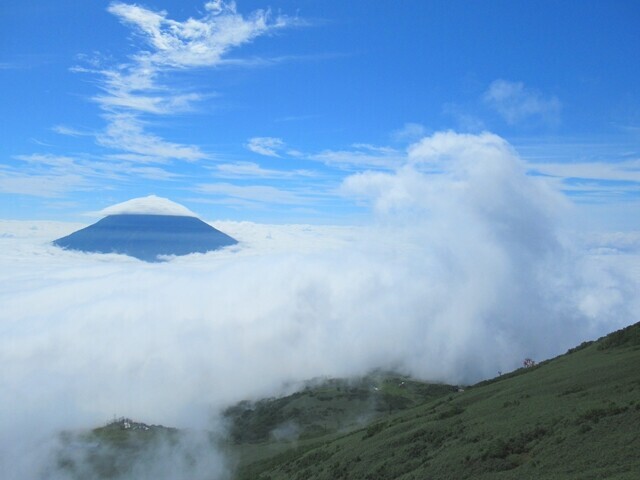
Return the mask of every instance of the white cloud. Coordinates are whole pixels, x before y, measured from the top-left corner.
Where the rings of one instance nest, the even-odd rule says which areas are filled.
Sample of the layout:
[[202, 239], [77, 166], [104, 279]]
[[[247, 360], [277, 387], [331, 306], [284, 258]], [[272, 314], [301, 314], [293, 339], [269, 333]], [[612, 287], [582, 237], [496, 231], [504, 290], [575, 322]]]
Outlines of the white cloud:
[[13, 166], [0, 166], [0, 192], [20, 194], [42, 197], [59, 197], [74, 191], [86, 191], [94, 188], [99, 179], [119, 180], [123, 178], [117, 170], [117, 166], [105, 164], [88, 159], [48, 154], [33, 154], [29, 155], [19, 155], [14, 158], [21, 161], [23, 165]]
[[353, 144], [351, 149], [337, 150], [325, 150], [318, 153], [308, 155], [307, 158], [324, 163], [330, 166], [348, 169], [361, 169], [365, 168], [382, 169], [392, 169], [397, 168], [406, 162], [406, 157], [405, 153], [389, 147], [382, 147], [365, 144]]
[[249, 140], [246, 146], [250, 151], [266, 156], [278, 157], [280, 156], [278, 152], [285, 148], [285, 143], [281, 139], [272, 137], [254, 137]]
[[[228, 52], [274, 30], [290, 25], [291, 21], [283, 16], [272, 16], [269, 11], [258, 10], [246, 16], [238, 13], [234, 2], [217, 1], [205, 3], [205, 14], [200, 18], [191, 18], [181, 21], [172, 20], [165, 11], [155, 11], [136, 4], [112, 2], [107, 9], [123, 23], [133, 28], [146, 45], [131, 56], [129, 62], [106, 67], [103, 59], [94, 58], [89, 60], [89, 68], [77, 67], [72, 70], [99, 76], [101, 93], [92, 98], [105, 112], [106, 129], [95, 136], [98, 144], [116, 150], [134, 160], [146, 163], [201, 160], [209, 157], [195, 145], [185, 145], [169, 141], [147, 131], [149, 123], [141, 120], [142, 114], [169, 115], [193, 110], [194, 104], [209, 96], [201, 92], [183, 91], [174, 85], [170, 86], [163, 82], [163, 75], [173, 71], [217, 66], [222, 64]], [[68, 127], [53, 127], [59, 134], [76, 135], [80, 133]]]
[[556, 96], [546, 97], [535, 89], [528, 88], [521, 82], [515, 82], [499, 79], [491, 83], [483, 98], [487, 104], [501, 115], [506, 122], [513, 125], [532, 119], [542, 120], [547, 123], [554, 124], [559, 122], [562, 105]]
[[279, 16], [272, 20], [269, 11], [257, 10], [246, 18], [236, 12], [235, 2], [216, 2], [216, 8], [210, 8], [212, 1], [204, 5], [208, 13], [199, 19], [190, 18], [182, 22], [168, 19], [165, 11], [156, 12], [136, 5], [114, 2], [108, 8], [109, 12], [117, 16], [123, 22], [133, 25], [152, 48], [151, 52], [138, 53], [138, 59], [156, 66], [187, 67], [213, 66], [221, 62], [223, 55], [233, 48], [249, 42], [255, 38], [272, 30], [286, 26], [288, 22], [285, 17]]
[[173, 180], [181, 176], [161, 168], [135, 164], [161, 161], [158, 157], [151, 157], [147, 155], [118, 155], [93, 158], [62, 156], [47, 154], [33, 154], [29, 155], [19, 155], [14, 158], [23, 163], [16, 166], [0, 166], [0, 192], [22, 194], [41, 197], [61, 197], [73, 192], [94, 190], [107, 179], [112, 186], [115, 182], [126, 184], [141, 178], [165, 181]]
[[529, 163], [529, 167], [539, 173], [565, 178], [571, 178], [588, 179], [602, 181], [635, 182], [640, 182], [640, 160], [628, 160], [630, 161], [612, 162], [599, 162], [545, 163]]
[[252, 137], [245, 146], [250, 150], [261, 155], [275, 157], [280, 157], [284, 154], [293, 157], [306, 159], [321, 162], [331, 167], [336, 167], [344, 169], [357, 169], [368, 168], [391, 169], [396, 168], [406, 161], [406, 153], [391, 147], [374, 145], [366, 143], [354, 143], [349, 148], [341, 150], [326, 150], [315, 153], [308, 153], [289, 148], [282, 139], [274, 137]]
[[105, 216], [111, 215], [132, 214], [163, 215], [185, 216], [194, 217], [198, 216], [184, 206], [165, 198], [154, 195], [150, 195], [145, 197], [135, 198], [106, 208], [100, 211], [98, 215]]
[[315, 175], [314, 172], [307, 170], [285, 170], [265, 169], [258, 164], [253, 162], [235, 162], [231, 163], [220, 164], [215, 167], [215, 172], [217, 177], [236, 178], [259, 178], [282, 179], [296, 177], [311, 177]]
[[105, 131], [97, 136], [97, 140], [100, 145], [134, 154], [133, 158], [149, 163], [165, 163], [171, 160], [194, 161], [209, 157], [196, 146], [180, 144], [166, 141], [160, 137], [145, 132], [143, 122], [133, 115], [127, 114], [110, 114], [105, 117], [109, 122]]
[[16, 171], [7, 171], [0, 168], [0, 192], [4, 193], [28, 195], [42, 197], [58, 197], [72, 191], [83, 190], [89, 190], [88, 182], [81, 176], [77, 175], [39, 174], [27, 174]]
[[169, 96], [153, 96], [134, 94], [130, 92], [110, 91], [108, 95], [100, 95], [93, 97], [95, 101], [108, 110], [116, 108], [122, 108], [145, 113], [160, 114], [174, 114], [190, 110], [192, 103], [201, 99], [203, 95], [195, 94], [185, 94]]
[[301, 205], [311, 203], [312, 199], [297, 192], [271, 186], [263, 185], [237, 185], [221, 182], [196, 185], [194, 189], [197, 192], [210, 195], [221, 196], [268, 205], [270, 204], [291, 205]]
[[[35, 472], [52, 467], [49, 444], [41, 441], [59, 430], [94, 426], [117, 415], [128, 415], [146, 422], [200, 428], [210, 425], [211, 412], [241, 399], [280, 394], [282, 384], [323, 375], [342, 376], [361, 374], [375, 367], [398, 368], [424, 379], [457, 382], [472, 381], [520, 366], [523, 357], [542, 359], [631, 322], [640, 312], [640, 258], [637, 254], [593, 255], [580, 250], [562, 230], [564, 201], [535, 178], [526, 175], [526, 168], [505, 141], [494, 135], [465, 136], [449, 132], [429, 137], [410, 148], [411, 162], [394, 172], [372, 172], [348, 178], [345, 190], [369, 196], [371, 203], [382, 206], [373, 226], [347, 229], [298, 226], [268, 226], [224, 221], [216, 225], [242, 241], [237, 247], [204, 255], [177, 258], [164, 264], [148, 264], [116, 255], [90, 255], [60, 250], [47, 243], [68, 229], [0, 222], [0, 327], [4, 335], [0, 336], [0, 460], [9, 479], [38, 477]], [[254, 200], [281, 194], [268, 189], [217, 184], [204, 189]], [[439, 174], [419, 170], [429, 163], [438, 163]]]
[[384, 214], [395, 214], [399, 212], [409, 212], [413, 215], [442, 210], [458, 218], [467, 215], [480, 218], [497, 233], [512, 236], [511, 241], [526, 244], [530, 247], [543, 250], [554, 244], [553, 237], [537, 237], [541, 233], [551, 231], [552, 218], [559, 214], [560, 209], [568, 209], [568, 202], [541, 179], [527, 176], [525, 166], [511, 146], [499, 136], [489, 133], [475, 135], [450, 132], [439, 132], [411, 146], [408, 151], [408, 164], [392, 173], [366, 172], [347, 178], [342, 189], [346, 192], [370, 199], [377, 210]]
[[394, 141], [401, 142], [408, 141], [410, 142], [415, 141], [422, 137], [426, 135], [427, 131], [423, 125], [416, 123], [405, 123], [401, 129], [396, 130], [391, 133], [391, 136]]
[[[98, 52], [91, 57], [79, 56], [86, 66], [73, 67], [72, 71], [97, 76], [100, 92], [92, 97], [102, 111], [106, 126], [102, 131], [81, 130], [67, 125], [54, 125], [51, 130], [61, 135], [94, 137], [97, 144], [113, 151], [102, 155], [82, 155], [78, 158], [36, 154], [16, 157], [27, 164], [24, 168], [9, 166], [0, 167], [0, 192], [50, 197], [64, 196], [74, 191], [85, 190], [104, 184], [105, 179], [126, 183], [139, 178], [166, 181], [182, 177], [170, 168], [177, 162], [195, 162], [213, 157], [195, 145], [168, 140], [153, 131], [152, 116], [165, 116], [194, 110], [196, 104], [213, 95], [209, 92], [194, 91], [192, 87], [184, 89], [174, 82], [170, 74], [206, 67], [214, 67], [224, 64], [230, 51], [278, 29], [301, 22], [263, 10], [244, 15], [238, 13], [234, 2], [215, 1], [205, 3], [203, 16], [182, 21], [172, 20], [165, 11], [157, 11], [135, 4], [128, 4], [116, 1], [110, 3], [108, 10], [124, 24], [133, 28], [143, 42], [125, 62], [115, 63]], [[245, 178], [252, 175], [264, 178], [286, 178], [312, 175], [307, 171], [283, 172], [265, 169], [253, 164], [241, 163], [223, 165], [218, 171], [228, 177]], [[264, 138], [253, 142], [256, 152], [277, 156], [276, 150], [285, 146], [276, 139]], [[37, 140], [32, 140], [42, 146], [53, 147]], [[273, 61], [286, 61], [286, 56]], [[162, 168], [153, 164], [163, 164]]]
[[56, 133], [62, 135], [78, 137], [81, 136], [91, 135], [91, 134], [83, 132], [77, 129], [63, 125], [57, 125], [51, 128]]
[[170, 180], [174, 180], [183, 176], [181, 174], [173, 173], [158, 167], [140, 166], [142, 167], [133, 167], [129, 168], [130, 174], [137, 177], [155, 180], [165, 181]]

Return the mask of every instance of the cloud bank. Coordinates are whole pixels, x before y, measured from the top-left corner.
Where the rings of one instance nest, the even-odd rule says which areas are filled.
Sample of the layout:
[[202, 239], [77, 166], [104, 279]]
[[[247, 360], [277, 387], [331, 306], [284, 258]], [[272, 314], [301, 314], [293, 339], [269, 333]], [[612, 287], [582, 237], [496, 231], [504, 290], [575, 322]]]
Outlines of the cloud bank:
[[[518, 367], [526, 356], [539, 360], [559, 353], [580, 342], [636, 321], [639, 313], [640, 255], [626, 236], [626, 250], [615, 250], [616, 238], [609, 237], [606, 252], [584, 248], [562, 232], [564, 205], [563, 197], [538, 178], [526, 176], [526, 168], [508, 143], [494, 134], [467, 135], [442, 131], [411, 146], [407, 162], [395, 171], [362, 173], [347, 178], [342, 190], [371, 204], [376, 213], [371, 225], [358, 227], [269, 226], [228, 222], [218, 227], [241, 241], [239, 247], [150, 265], [126, 257], [65, 252], [48, 244], [64, 227], [45, 224], [2, 223], [0, 258], [0, 364], [0, 425], [0, 464], [8, 479], [38, 478], [38, 473], [51, 467], [52, 439], [55, 431], [96, 426], [117, 414], [143, 421], [199, 429], [212, 428], [211, 419], [219, 409], [241, 399], [278, 394], [284, 384], [322, 375], [343, 376], [362, 374], [376, 367], [395, 368], [423, 379], [467, 383]], [[217, 463], [208, 470], [216, 478], [224, 478], [223, 458], [215, 456]]]

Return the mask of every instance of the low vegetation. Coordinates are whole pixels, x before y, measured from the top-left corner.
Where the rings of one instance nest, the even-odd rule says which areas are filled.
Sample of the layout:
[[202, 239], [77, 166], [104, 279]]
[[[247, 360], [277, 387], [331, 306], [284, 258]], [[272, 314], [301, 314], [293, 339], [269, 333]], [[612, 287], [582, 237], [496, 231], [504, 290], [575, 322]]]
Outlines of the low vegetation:
[[[289, 396], [241, 403], [224, 412], [229, 424], [229, 438], [211, 445], [234, 460], [236, 480], [383, 479], [636, 479], [640, 468], [640, 368], [640, 323], [592, 342], [586, 342], [558, 357], [461, 389], [454, 386], [427, 384], [393, 374], [379, 372], [358, 380], [331, 379], [309, 383], [306, 388]], [[120, 421], [82, 435], [82, 441], [94, 470], [93, 478], [118, 478], [128, 460], [161, 442], [166, 445], [179, 439], [180, 431], [128, 422], [128, 428]], [[60, 467], [71, 473], [76, 467], [71, 456], [60, 455]], [[68, 444], [79, 439], [68, 436]]]
[[235, 444], [258, 443], [273, 440], [305, 440], [354, 429], [365, 425], [376, 419], [423, 403], [429, 400], [454, 392], [457, 388], [449, 385], [424, 383], [391, 373], [377, 372], [363, 378], [353, 379], [327, 379], [310, 382], [303, 390], [281, 398], [264, 399], [254, 403], [244, 402], [229, 408], [224, 412], [224, 416], [230, 420], [230, 437]]
[[242, 467], [237, 474], [238, 480], [317, 479], [470, 479], [635, 479], [640, 471], [640, 437], [638, 433], [640, 416], [640, 323], [594, 341], [584, 344], [554, 359], [498, 377], [407, 410], [394, 413], [367, 426], [310, 448], [287, 452]]

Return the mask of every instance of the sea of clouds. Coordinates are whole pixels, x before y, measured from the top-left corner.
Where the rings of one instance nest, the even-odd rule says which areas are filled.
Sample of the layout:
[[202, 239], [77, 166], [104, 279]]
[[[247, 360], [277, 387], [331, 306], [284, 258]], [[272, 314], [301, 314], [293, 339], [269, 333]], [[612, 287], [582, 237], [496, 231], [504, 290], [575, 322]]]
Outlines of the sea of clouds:
[[[541, 361], [581, 342], [640, 320], [640, 238], [637, 234], [569, 232], [564, 227], [573, 205], [542, 178], [529, 176], [515, 151], [501, 138], [491, 134], [470, 135], [442, 132], [423, 139], [409, 149], [406, 163], [392, 173], [366, 172], [347, 177], [342, 191], [372, 205], [371, 223], [358, 226], [263, 225], [246, 222], [213, 222], [214, 226], [238, 239], [240, 245], [204, 255], [191, 255], [152, 265], [128, 257], [62, 251], [49, 242], [81, 227], [65, 223], [0, 221], [0, 470], [6, 479], [65, 478], [65, 472], [55, 470], [56, 431], [93, 428], [116, 416], [197, 430], [216, 429], [216, 413], [238, 400], [282, 394], [287, 386], [313, 377], [361, 375], [375, 368], [393, 368], [426, 380], [466, 384], [519, 367], [526, 356]], [[179, 463], [164, 451], [130, 478], [225, 478], [232, 472], [221, 453], [206, 449], [192, 437], [183, 447], [201, 453], [195, 462]]]

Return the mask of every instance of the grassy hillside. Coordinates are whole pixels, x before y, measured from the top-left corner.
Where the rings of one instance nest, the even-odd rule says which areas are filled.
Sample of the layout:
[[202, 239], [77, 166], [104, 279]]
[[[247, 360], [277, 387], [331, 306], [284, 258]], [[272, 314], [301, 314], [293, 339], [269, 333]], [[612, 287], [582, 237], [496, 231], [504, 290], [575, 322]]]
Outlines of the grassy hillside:
[[416, 381], [404, 376], [386, 372], [376, 372], [364, 377], [353, 379], [327, 379], [309, 382], [303, 390], [284, 397], [264, 399], [254, 403], [242, 402], [226, 410], [224, 414], [229, 421], [229, 443], [222, 446], [241, 468], [243, 477], [250, 478], [260, 474], [265, 465], [262, 461], [268, 462], [275, 456], [278, 462], [282, 457], [277, 454], [293, 455], [334, 439], [346, 433], [370, 424], [375, 421], [457, 391], [458, 387], [442, 384], [432, 384]]
[[65, 474], [65, 478], [78, 479], [94, 478], [101, 479], [127, 478], [135, 468], [137, 461], [143, 456], [147, 456], [168, 446], [177, 444], [182, 434], [178, 429], [155, 425], [148, 425], [123, 418], [114, 421], [104, 426], [82, 433], [64, 432], [60, 439], [60, 448], [57, 455], [57, 467]]
[[[128, 419], [120, 419], [86, 432], [65, 432], [61, 435], [56, 467], [68, 478], [123, 479], [137, 478], [144, 474], [146, 479], [157, 462], [171, 456], [171, 463], [180, 463], [188, 470], [206, 456], [222, 449], [235, 465], [241, 465], [245, 474], [252, 474], [251, 464], [263, 465], [261, 461], [285, 452], [294, 454], [302, 448], [310, 448], [379, 419], [456, 391], [456, 387], [439, 384], [428, 384], [390, 373], [377, 372], [362, 378], [354, 379], [323, 379], [311, 381], [300, 391], [284, 397], [264, 399], [257, 402], [242, 402], [227, 409], [224, 413], [229, 425], [229, 439], [221, 440], [219, 435], [209, 434], [200, 435], [196, 446], [192, 437], [194, 433], [156, 425], [148, 425]], [[197, 459], [192, 456], [188, 446], [198, 448]]]
[[586, 343], [555, 359], [490, 380], [437, 400], [433, 400], [322, 444], [287, 452], [247, 465], [238, 472], [238, 479], [400, 479], [483, 479], [564, 478], [587, 479], [607, 478], [640, 479], [640, 323], [591, 343]]
[[[208, 434], [198, 448], [199, 461], [223, 449], [234, 465], [236, 480], [379, 479], [640, 479], [640, 323], [592, 342], [587, 342], [554, 359], [491, 379], [459, 391], [457, 387], [422, 383], [393, 374], [379, 373], [355, 380], [327, 380], [311, 382], [303, 390], [288, 396], [235, 405], [224, 412], [230, 424], [227, 441]], [[63, 433], [57, 463], [66, 478], [141, 478], [140, 465], [147, 470], [165, 457], [188, 466], [197, 463], [188, 446], [188, 433], [159, 426], [150, 426], [122, 419], [86, 433]], [[145, 479], [154, 476], [145, 470]]]
[[395, 374], [378, 372], [362, 378], [348, 380], [342, 379], [327, 379], [308, 383], [304, 389], [291, 395], [279, 398], [264, 399], [254, 403], [243, 402], [226, 410], [224, 414], [231, 424], [230, 437], [236, 443], [256, 443], [272, 440], [288, 440], [313, 438], [367, 424], [376, 418], [415, 406], [429, 400], [454, 392], [458, 388], [448, 385], [423, 383]]

